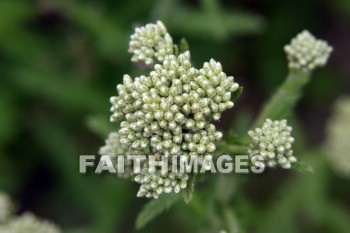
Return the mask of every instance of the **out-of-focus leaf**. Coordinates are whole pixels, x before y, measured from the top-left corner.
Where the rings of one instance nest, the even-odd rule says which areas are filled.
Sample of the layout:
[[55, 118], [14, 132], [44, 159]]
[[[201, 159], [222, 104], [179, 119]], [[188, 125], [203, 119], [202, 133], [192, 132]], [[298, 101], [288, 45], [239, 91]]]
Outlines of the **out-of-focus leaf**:
[[72, 229], [64, 230], [64, 233], [94, 233], [94, 231], [90, 228], [80, 228], [78, 229]]
[[164, 20], [171, 31], [176, 31], [177, 34], [201, 38], [202, 39], [209, 39], [224, 40], [231, 36], [260, 33], [265, 28], [265, 23], [262, 17], [255, 14], [236, 11], [227, 10], [220, 6], [219, 1], [213, 0], [205, 0], [201, 1], [202, 5], [200, 10], [194, 10], [185, 5], [180, 5], [177, 1], [171, 0], [163, 0], [158, 2], [156, 9], [154, 12], [157, 18]]
[[28, 19], [34, 15], [32, 9], [32, 7], [27, 3], [22, 1], [12, 0], [2, 0], [0, 3], [0, 36], [1, 34], [0, 40], [1, 40], [3, 36], [10, 36], [6, 34], [16, 31], [20, 29]]
[[9, 93], [1, 88], [0, 89], [0, 107], [1, 111], [0, 118], [0, 148], [12, 138], [16, 133], [18, 129], [19, 125], [18, 119], [19, 113], [17, 108], [16, 103]]
[[146, 225], [152, 220], [162, 213], [163, 212], [167, 210], [180, 199], [181, 195], [175, 194], [162, 194], [158, 199], [149, 201], [144, 208], [140, 213], [137, 218], [136, 223], [136, 228], [139, 229], [143, 228]]
[[173, 28], [179, 33], [195, 37], [201, 37], [205, 39], [211, 39], [222, 40], [226, 39], [230, 36], [234, 36], [248, 34], [255, 34], [261, 32], [264, 24], [262, 19], [257, 15], [239, 12], [220, 12], [218, 18], [213, 18], [212, 15], [208, 15], [200, 12], [193, 11], [186, 9], [180, 9], [175, 12], [180, 12], [181, 17], [174, 17], [169, 20], [169, 25], [170, 29]]
[[9, 156], [4, 154], [0, 151], [0, 188], [3, 189], [10, 190], [14, 190], [18, 189], [19, 180], [23, 179], [22, 178], [14, 168], [11, 163], [8, 159]]
[[76, 109], [99, 112], [104, 112], [109, 109], [107, 96], [101, 92], [88, 86], [84, 85], [73, 78], [69, 79], [60, 77], [57, 73], [52, 74], [42, 71], [34, 69], [19, 69], [13, 72], [16, 78], [14, 81], [17, 86], [24, 92], [28, 94], [43, 97], [47, 101], [53, 102], [59, 106], [63, 106], [66, 108]]
[[[118, 9], [117, 7], [112, 10], [115, 10], [114, 18], [120, 22], [124, 23], [135, 22], [135, 18], [140, 15], [143, 15], [153, 9], [154, 9], [155, 5], [157, 5], [157, 0], [145, 0], [141, 1], [137, 0], [128, 0], [121, 6], [118, 1], [116, 4], [118, 5]], [[141, 23], [148, 23], [148, 21], [144, 21]]]
[[[110, 232], [122, 218], [122, 212], [127, 207], [124, 197], [127, 191], [126, 186], [121, 184], [113, 177], [103, 177], [85, 175], [79, 174], [79, 155], [83, 152], [78, 150], [72, 139], [74, 135], [69, 135], [67, 130], [61, 125], [57, 125], [50, 123], [51, 120], [42, 119], [39, 125], [36, 121], [32, 126], [35, 139], [43, 148], [47, 152], [42, 155], [47, 162], [55, 164], [54, 169], [60, 174], [61, 182], [66, 183], [66, 187], [70, 189], [71, 192], [76, 194], [78, 199], [91, 210], [92, 215], [94, 222], [92, 223], [95, 230], [91, 232]], [[84, 152], [89, 154], [94, 154], [93, 150], [92, 152]], [[110, 203], [113, 203], [119, 207], [117, 208]]]
[[347, 233], [350, 228], [350, 223], [349, 218], [350, 220], [350, 215], [349, 213], [344, 206], [338, 206], [338, 204], [334, 203], [328, 203], [325, 216], [323, 222], [326, 222], [326, 225], [331, 228], [334, 231], [332, 232]]
[[312, 166], [306, 163], [302, 162], [297, 162], [292, 164], [292, 168], [293, 168], [301, 172], [306, 173], [314, 173], [314, 170]]
[[118, 22], [108, 18], [108, 16], [104, 15], [99, 9], [88, 4], [81, 4], [77, 1], [60, 1], [59, 6], [72, 20], [86, 30], [93, 37], [97, 47], [101, 54], [105, 55], [118, 57], [119, 60], [124, 61], [129, 60], [127, 55], [127, 49], [129, 37], [129, 30], [123, 30], [121, 26]]
[[104, 138], [107, 137], [108, 134], [113, 131], [117, 131], [118, 127], [119, 129], [119, 124], [111, 123], [109, 122], [109, 118], [105, 116], [101, 115], [97, 116], [96, 114], [95, 116], [91, 116], [86, 119], [86, 123], [88, 127], [92, 131], [98, 135]]
[[[268, 209], [260, 210], [255, 209], [256, 213], [260, 212], [256, 218], [258, 228], [256, 232], [272, 232], [270, 233], [286, 232], [291, 233], [300, 231], [295, 221], [295, 217], [302, 213], [307, 214], [307, 216], [311, 216], [316, 220], [323, 221], [323, 217], [328, 215], [327, 212], [325, 203], [327, 202], [327, 190], [326, 186], [328, 174], [325, 170], [325, 163], [319, 158], [323, 155], [318, 152], [313, 152], [308, 154], [308, 163], [312, 164], [317, 172], [313, 174], [303, 173], [294, 173], [289, 180], [279, 187], [279, 190], [275, 191], [273, 195], [277, 196], [278, 198], [272, 198]], [[275, 219], [279, 219], [279, 221], [274, 221]]]
[[[5, 53], [5, 54], [13, 59], [21, 61], [32, 61], [34, 56], [38, 53], [38, 50], [43, 47], [43, 44], [39, 37], [29, 32], [27, 27], [28, 21], [32, 21], [35, 16], [33, 7], [28, 1], [8, 0], [2, 0], [0, 3], [0, 51]], [[25, 43], [23, 43], [23, 38], [25, 38]]]
[[349, 17], [350, 13], [350, 1], [346, 0], [337, 0], [335, 1], [334, 1], [336, 8], [337, 8], [341, 11], [342, 11], [348, 15]]

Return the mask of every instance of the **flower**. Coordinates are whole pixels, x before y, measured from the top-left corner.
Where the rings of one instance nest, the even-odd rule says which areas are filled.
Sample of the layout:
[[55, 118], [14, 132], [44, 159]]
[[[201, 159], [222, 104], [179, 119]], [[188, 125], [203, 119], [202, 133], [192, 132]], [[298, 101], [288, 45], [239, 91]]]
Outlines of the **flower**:
[[0, 233], [26, 233], [30, 232], [41, 233], [59, 233], [61, 232], [59, 228], [55, 225], [45, 220], [40, 220], [30, 213], [26, 213], [18, 217], [14, 218], [10, 220], [6, 225], [0, 226]]
[[290, 44], [285, 46], [284, 49], [287, 55], [288, 60], [289, 64], [288, 65], [291, 70], [295, 70], [310, 71], [318, 67], [324, 66], [327, 62], [331, 52], [332, 52], [333, 48], [325, 41], [316, 39], [309, 31], [305, 30], [300, 33], [294, 38], [292, 39]]
[[99, 153], [101, 155], [108, 155], [112, 157], [114, 157], [118, 155], [124, 155], [128, 150], [128, 148], [120, 143], [120, 137], [118, 133], [117, 132], [113, 132], [109, 134], [107, 139], [105, 141], [105, 145], [100, 148]]
[[341, 97], [335, 104], [334, 112], [332, 116], [329, 121], [327, 129], [327, 140], [325, 146], [327, 153], [327, 158], [329, 162], [332, 167], [339, 175], [350, 178], [350, 154], [349, 156], [350, 146], [348, 138], [350, 131], [349, 121], [350, 117], [350, 97]]
[[9, 196], [5, 194], [0, 192], [0, 223], [2, 223], [6, 221], [9, 217], [12, 211], [13, 207], [12, 201], [11, 200]]
[[133, 54], [132, 58], [132, 62], [145, 62], [148, 66], [154, 63], [158, 63], [163, 61], [167, 55], [173, 54], [173, 41], [171, 37], [167, 32], [167, 29], [161, 21], [157, 21], [157, 24], [148, 24], [143, 27], [139, 27], [135, 29], [135, 33], [131, 37], [129, 44], [129, 52]]
[[137, 195], [139, 198], [144, 196], [149, 198], [153, 198], [157, 199], [162, 193], [168, 193], [172, 192], [179, 193], [183, 189], [187, 187], [187, 182], [190, 176], [183, 172], [178, 171], [180, 170], [172, 171], [171, 167], [163, 170], [161, 167], [155, 166], [152, 168], [145, 163], [143, 169], [140, 173], [135, 176], [134, 181], [140, 184], [140, 188]]
[[[174, 155], [185, 155], [194, 158], [212, 155], [216, 148], [214, 142], [222, 138], [222, 133], [217, 131], [215, 126], [209, 122], [213, 120], [219, 120], [223, 111], [232, 108], [234, 104], [231, 100], [232, 93], [237, 90], [239, 86], [232, 76], [227, 76], [222, 70], [221, 64], [212, 59], [204, 64], [199, 70], [191, 66], [190, 54], [188, 51], [177, 56], [173, 55], [166, 56], [162, 64], [156, 64], [148, 76], [137, 77], [133, 80], [128, 74], [123, 77], [123, 84], [117, 85], [118, 96], [111, 97], [112, 110], [111, 122], [121, 121], [119, 133], [121, 143], [130, 149], [141, 154], [159, 154], [166, 157]], [[154, 188], [151, 193], [157, 192]]]
[[251, 143], [248, 152], [250, 157], [256, 155], [260, 155], [263, 159], [265, 164], [269, 167], [275, 167], [279, 165], [283, 168], [287, 169], [291, 168], [291, 164], [297, 161], [296, 157], [293, 156], [292, 143], [294, 142], [294, 138], [291, 135], [292, 127], [288, 126], [286, 120], [274, 121], [267, 119], [261, 128], [257, 128], [253, 131], [249, 131], [248, 133], [251, 139]]
[[45, 220], [41, 220], [37, 218], [31, 213], [26, 213], [18, 217], [11, 216], [13, 207], [13, 204], [9, 196], [5, 194], [0, 192], [0, 233], [26, 233], [30, 232], [41, 233], [59, 233], [61, 232], [59, 228], [53, 224]]
[[[105, 145], [100, 148], [99, 153], [101, 155], [106, 155], [110, 156], [113, 161], [117, 164], [117, 173], [119, 177], [124, 178], [129, 178], [134, 176], [133, 168], [133, 164], [132, 160], [129, 159], [125, 156], [131, 153], [128, 148], [128, 147], [120, 143], [120, 137], [119, 133], [115, 132], [113, 132], [108, 135], [108, 137], [105, 141]], [[124, 164], [119, 164], [117, 160], [117, 155], [123, 156], [124, 162]], [[124, 170], [120, 170], [122, 165]], [[122, 171], [124, 172], [118, 172], [118, 170]]]

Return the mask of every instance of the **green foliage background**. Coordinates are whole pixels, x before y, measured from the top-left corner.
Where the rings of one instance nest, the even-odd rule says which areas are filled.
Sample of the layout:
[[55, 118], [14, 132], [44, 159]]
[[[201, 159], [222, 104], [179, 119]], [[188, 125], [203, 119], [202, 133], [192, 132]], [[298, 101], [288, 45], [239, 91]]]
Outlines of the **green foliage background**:
[[[137, 215], [148, 200], [136, 198], [137, 185], [110, 175], [102, 176], [78, 174], [78, 155], [83, 154], [96, 154], [108, 132], [116, 130], [118, 125], [109, 123], [109, 97], [115, 94], [115, 85], [121, 82], [123, 74], [138, 75], [143, 71], [130, 62], [130, 56], [127, 52], [129, 35], [133, 32], [133, 27], [160, 19], [165, 23], [177, 42], [184, 36], [190, 44], [192, 59], [197, 66], [213, 57], [222, 63], [227, 74], [234, 75], [238, 83], [244, 86], [244, 91], [233, 110], [225, 113], [218, 127], [227, 132], [227, 141], [233, 140], [233, 134], [244, 135], [263, 103], [283, 81], [287, 73], [286, 61], [282, 47], [297, 33], [306, 28], [320, 38], [326, 39], [335, 49], [328, 66], [316, 72], [306, 91], [303, 100], [298, 104], [296, 114], [291, 117], [297, 142], [295, 150], [299, 158], [313, 165], [315, 172], [310, 174], [277, 170], [269, 171], [261, 176], [212, 176], [207, 180], [198, 183], [191, 203], [187, 205], [179, 200], [175, 205], [137, 232], [218, 232], [222, 229], [234, 229], [238, 232], [276, 233], [311, 232], [350, 232], [350, 192], [349, 181], [334, 174], [326, 163], [321, 147], [325, 137], [325, 125], [331, 110], [332, 103], [339, 95], [348, 93], [350, 85], [349, 78], [350, 2], [346, 0], [294, 0], [228, 1], [202, 0], [198, 1], [154, 0], [80, 0], [0, 0], [0, 190], [10, 193], [18, 204], [17, 213], [31, 211], [62, 226], [65, 232], [90, 233], [134, 232]], [[140, 228], [151, 216], [142, 216], [137, 223]]]

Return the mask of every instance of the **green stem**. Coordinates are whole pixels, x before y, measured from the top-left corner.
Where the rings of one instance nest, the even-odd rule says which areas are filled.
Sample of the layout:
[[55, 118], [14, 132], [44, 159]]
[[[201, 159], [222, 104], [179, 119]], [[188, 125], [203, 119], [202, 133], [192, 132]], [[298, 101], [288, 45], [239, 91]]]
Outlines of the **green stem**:
[[239, 225], [236, 217], [233, 210], [228, 206], [226, 205], [221, 206], [223, 213], [223, 218], [226, 229], [228, 233], [238, 233], [239, 231]]
[[232, 197], [236, 192], [237, 185], [237, 181], [236, 177], [223, 175], [220, 175], [217, 180], [215, 186], [216, 194], [215, 196], [220, 214], [221, 224], [224, 230], [229, 233], [238, 233], [239, 231], [239, 224], [238, 220], [235, 215], [235, 213], [230, 204], [230, 199], [231, 201]]
[[259, 115], [257, 119], [253, 125], [253, 129], [254, 128], [260, 127], [267, 118], [274, 120], [280, 119], [284, 117], [291, 112], [297, 102], [301, 96], [302, 89], [307, 83], [310, 80], [311, 72], [294, 71], [290, 71], [285, 81], [279, 88], [272, 97], [265, 105]]
[[190, 206], [196, 214], [198, 218], [201, 218], [205, 223], [205, 228], [209, 227], [211, 229], [218, 229], [220, 225], [220, 220], [216, 214], [210, 206], [213, 203], [209, 203], [208, 201], [212, 201], [212, 199], [206, 200], [206, 202], [199, 197], [198, 195], [194, 195], [191, 202], [190, 201]]

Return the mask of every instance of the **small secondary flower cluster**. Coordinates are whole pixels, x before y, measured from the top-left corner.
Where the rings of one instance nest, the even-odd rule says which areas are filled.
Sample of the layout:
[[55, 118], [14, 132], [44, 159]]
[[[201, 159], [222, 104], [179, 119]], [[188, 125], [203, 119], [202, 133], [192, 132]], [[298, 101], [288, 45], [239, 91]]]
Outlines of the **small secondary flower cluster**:
[[[118, 155], [128, 155], [128, 153], [131, 155], [135, 154], [130, 151], [129, 150], [127, 146], [120, 143], [120, 137], [119, 133], [115, 132], [113, 132], [108, 135], [108, 137], [105, 141], [105, 145], [100, 148], [99, 153], [101, 155], [107, 155], [111, 156], [111, 159], [116, 160]], [[124, 173], [118, 173], [118, 176], [122, 178], [129, 178], [134, 176], [135, 175], [133, 167], [133, 163], [132, 160], [124, 160], [125, 164], [119, 164], [118, 161], [114, 161], [117, 165], [117, 169], [123, 169]], [[123, 166], [123, 168], [120, 167]]]
[[[154, 55], [161, 64], [156, 64], [148, 76], [137, 77], [133, 80], [129, 75], [124, 75], [122, 84], [117, 86], [118, 96], [111, 97], [112, 110], [111, 122], [122, 120], [119, 132], [121, 144], [134, 152], [141, 154], [156, 154], [161, 161], [162, 156], [184, 155], [199, 158], [212, 155], [216, 148], [214, 142], [222, 138], [222, 133], [217, 131], [215, 126], [209, 122], [213, 120], [219, 120], [223, 111], [232, 108], [234, 104], [231, 100], [232, 95], [239, 87], [232, 76], [227, 76], [222, 70], [221, 64], [212, 59], [204, 64], [200, 70], [191, 66], [189, 50], [179, 55], [167, 54], [173, 52], [170, 48], [170, 42], [163, 24], [159, 21], [156, 25], [150, 24], [136, 31], [132, 38], [130, 51], [134, 53], [133, 60], [151, 62], [150, 58]], [[142, 184], [138, 195], [157, 198], [162, 192], [179, 192], [179, 188], [185, 188], [189, 176], [182, 174], [176, 174], [169, 171], [168, 175], [156, 170], [152, 175], [148, 175], [148, 168], [144, 167], [142, 174], [135, 177], [135, 181]], [[145, 53], [151, 50], [155, 53]], [[134, 42], [138, 38], [139, 43]], [[112, 147], [114, 143], [109, 143]], [[164, 49], [164, 45], [168, 50]]]
[[45, 220], [41, 220], [37, 218], [31, 213], [26, 213], [22, 215], [17, 217], [11, 216], [13, 208], [12, 207], [13, 205], [10, 199], [6, 194], [0, 193], [0, 233], [26, 233], [30, 232], [41, 233], [59, 233], [61, 232], [58, 227], [51, 223]]
[[30, 232], [41, 233], [59, 233], [61, 232], [56, 226], [49, 222], [44, 220], [40, 220], [36, 218], [33, 214], [27, 213], [23, 214], [23, 215], [13, 219], [9, 221], [6, 225], [2, 226], [0, 226], [0, 233], [26, 233]]
[[334, 169], [337, 172], [342, 176], [350, 178], [350, 158], [349, 154], [350, 148], [349, 140], [350, 130], [349, 120], [350, 118], [350, 97], [343, 97], [336, 102], [335, 106], [334, 113], [328, 125], [328, 135], [326, 145], [327, 157], [331, 165]]
[[291, 168], [291, 164], [297, 161], [296, 157], [293, 156], [292, 143], [294, 142], [294, 138], [291, 135], [292, 127], [288, 126], [286, 120], [274, 121], [267, 119], [261, 128], [257, 128], [253, 131], [249, 131], [248, 133], [251, 138], [251, 143], [248, 152], [250, 156], [259, 155], [263, 157], [264, 161], [268, 167], [273, 167], [280, 166], [287, 169]]
[[164, 25], [161, 21], [157, 21], [157, 24], [148, 24], [143, 27], [139, 27], [135, 29], [135, 33], [131, 36], [131, 40], [129, 43], [129, 52], [133, 54], [131, 61], [135, 62], [144, 62], [149, 65], [156, 63], [163, 62], [166, 56], [173, 54], [173, 42], [172, 38]]
[[300, 33], [294, 38], [292, 40], [290, 44], [285, 46], [284, 50], [286, 52], [289, 63], [289, 68], [293, 70], [297, 70], [308, 71], [315, 69], [315, 68], [324, 66], [327, 62], [331, 52], [333, 50], [331, 46], [329, 46], [327, 42], [322, 40], [316, 39], [309, 31], [305, 30]]

